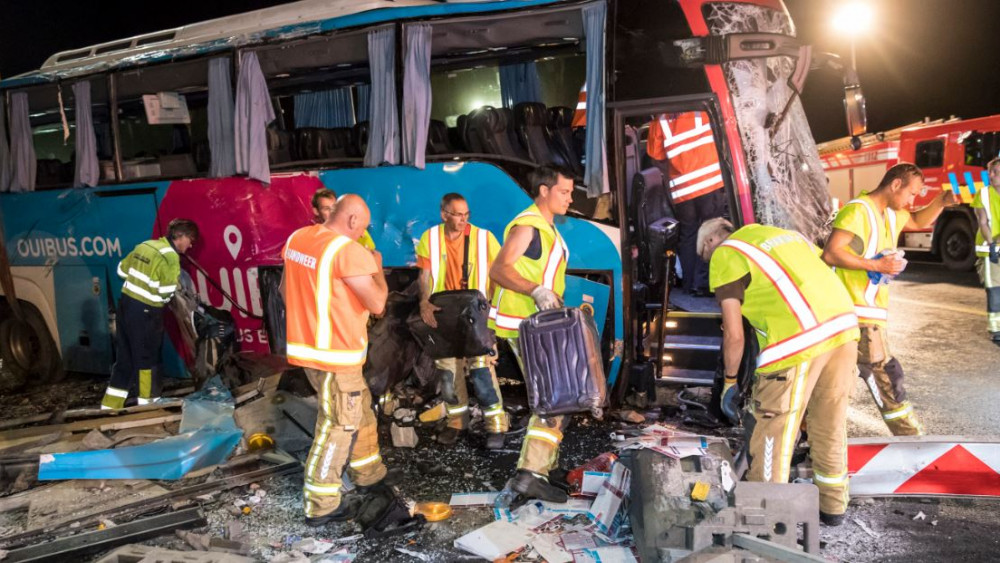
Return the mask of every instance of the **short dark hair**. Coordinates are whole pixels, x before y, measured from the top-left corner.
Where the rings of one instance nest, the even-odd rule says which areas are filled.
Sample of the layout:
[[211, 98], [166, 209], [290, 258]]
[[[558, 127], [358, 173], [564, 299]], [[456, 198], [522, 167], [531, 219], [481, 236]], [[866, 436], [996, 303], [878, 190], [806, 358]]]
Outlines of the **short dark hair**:
[[528, 175], [528, 181], [531, 192], [533, 196], [537, 197], [540, 192], [540, 187], [544, 185], [550, 188], [558, 182], [558, 177], [561, 176], [572, 179], [573, 175], [563, 168], [556, 166], [544, 165], [531, 170]]
[[986, 167], [987, 173], [990, 173], [994, 167], [1000, 166], [1000, 157], [995, 157], [989, 161]]
[[922, 181], [924, 176], [922, 171], [914, 164], [906, 162], [901, 162], [888, 169], [876, 188], [878, 190], [888, 186], [896, 179], [900, 179], [904, 185], [908, 185], [913, 177], [919, 177]]
[[451, 192], [444, 195], [441, 200], [440, 208], [443, 212], [447, 206], [451, 203], [455, 201], [465, 201], [465, 198], [460, 193]]
[[336, 194], [333, 190], [324, 187], [319, 189], [314, 193], [312, 197], [311, 202], [313, 208], [318, 210], [319, 206], [319, 199], [323, 198], [327, 198], [335, 200], [337, 198]]
[[193, 242], [199, 239], [199, 229], [196, 223], [192, 220], [181, 218], [174, 218], [168, 225], [168, 240], [174, 240], [185, 235], [189, 237]]

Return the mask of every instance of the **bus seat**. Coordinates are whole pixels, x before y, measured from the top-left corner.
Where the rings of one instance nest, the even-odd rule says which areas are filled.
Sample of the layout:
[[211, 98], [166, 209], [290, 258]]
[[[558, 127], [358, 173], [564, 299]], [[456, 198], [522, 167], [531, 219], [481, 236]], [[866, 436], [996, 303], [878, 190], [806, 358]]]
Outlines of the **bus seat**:
[[663, 274], [663, 257], [650, 228], [656, 221], [665, 217], [674, 217], [669, 201], [669, 196], [662, 171], [654, 166], [639, 171], [633, 178], [632, 187], [633, 200], [628, 207], [636, 231], [639, 235], [639, 274], [642, 281], [654, 285], [660, 284]]
[[484, 106], [469, 114], [470, 128], [479, 140], [486, 153], [515, 158], [518, 156], [511, 145], [507, 130], [508, 126], [507, 118], [504, 112], [490, 106]]
[[462, 142], [463, 147], [466, 152], [475, 153], [482, 153], [484, 152], [480, 142], [470, 130], [469, 125], [469, 114], [457, 116], [457, 125], [459, 136]]
[[452, 152], [448, 138], [448, 129], [446, 125], [443, 121], [430, 119], [427, 141], [427, 154], [447, 154]]
[[275, 164], [288, 162], [292, 161], [294, 156], [291, 145], [291, 136], [288, 132], [272, 127], [268, 127], [267, 130], [268, 159], [270, 164]]
[[579, 176], [583, 176], [582, 159], [575, 146], [571, 125], [575, 109], [563, 106], [549, 108], [549, 129], [550, 137], [558, 150], [566, 159], [572, 172]]
[[193, 156], [190, 154], [176, 154], [174, 155], [165, 155], [158, 157], [158, 163], [160, 167], [160, 174], [165, 177], [187, 177], [197, 175], [197, 170]]
[[369, 135], [369, 121], [360, 121], [353, 127], [352, 134], [352, 138], [355, 149], [358, 151], [359, 155], [364, 156], [367, 150]]
[[517, 157], [526, 160], [530, 159], [528, 153], [518, 137], [515, 125], [514, 111], [509, 108], [497, 108], [497, 110], [503, 114], [507, 125], [507, 134], [509, 144], [513, 152]]
[[516, 105], [514, 111], [518, 135], [528, 152], [530, 159], [540, 165], [554, 165], [565, 168], [569, 168], [565, 159], [553, 149], [546, 129], [548, 117], [544, 104], [533, 102], [524, 102]]
[[322, 130], [325, 142], [325, 150], [326, 154], [325, 158], [347, 158], [353, 156], [353, 148], [351, 140], [351, 128], [347, 127], [341, 127]]

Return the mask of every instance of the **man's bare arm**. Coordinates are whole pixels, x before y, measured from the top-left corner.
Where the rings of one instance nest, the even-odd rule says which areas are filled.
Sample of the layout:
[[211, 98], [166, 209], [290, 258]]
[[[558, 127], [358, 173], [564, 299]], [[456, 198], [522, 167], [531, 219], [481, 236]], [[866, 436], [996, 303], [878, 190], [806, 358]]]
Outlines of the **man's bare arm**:
[[940, 194], [936, 197], [926, 206], [916, 211], [912, 212], [904, 229], [925, 229], [929, 227], [937, 220], [944, 208], [957, 204], [953, 191], [947, 190], [942, 190]]
[[737, 375], [745, 348], [745, 337], [743, 326], [741, 304], [739, 300], [734, 298], [726, 298], [720, 303], [723, 325], [723, 341], [724, 375], [731, 376]]
[[849, 251], [849, 246], [855, 235], [849, 231], [835, 228], [824, 248], [822, 258], [825, 263], [834, 267], [855, 270], [874, 271], [895, 276], [902, 271], [905, 266], [905, 262], [893, 256], [887, 256], [877, 259], [867, 259], [856, 255]]
[[428, 301], [432, 293], [431, 282], [431, 277], [430, 270], [422, 268], [419, 275], [419, 282], [421, 293], [421, 300], [419, 304], [421, 317], [425, 324], [433, 328], [437, 327], [436, 319], [433, 313], [441, 309]]
[[383, 272], [381, 253], [373, 251], [377, 269], [374, 274], [369, 275], [345, 277], [343, 281], [355, 294], [366, 309], [375, 315], [381, 315], [384, 311], [388, 293], [387, 283]]
[[520, 225], [512, 228], [509, 233], [490, 270], [490, 278], [501, 287], [529, 296], [538, 285], [526, 279], [515, 270], [514, 265], [518, 259], [522, 257], [530, 244], [533, 236], [534, 228], [526, 225]]
[[985, 209], [979, 208], [975, 209], [978, 226], [986, 244], [988, 244], [993, 241], [993, 237], [988, 220]]

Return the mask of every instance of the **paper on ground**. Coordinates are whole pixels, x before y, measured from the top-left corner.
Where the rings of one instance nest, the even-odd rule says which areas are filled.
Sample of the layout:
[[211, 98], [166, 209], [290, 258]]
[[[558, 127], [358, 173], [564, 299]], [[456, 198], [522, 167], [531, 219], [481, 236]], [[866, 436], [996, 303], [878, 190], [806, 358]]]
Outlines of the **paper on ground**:
[[639, 563], [630, 549], [618, 546], [609, 546], [592, 549], [587, 549], [578, 553], [574, 553], [574, 563]]
[[599, 472], [585, 471], [583, 474], [581, 489], [581, 494], [595, 497], [603, 485], [604, 481], [608, 479], [612, 474], [608, 472]]
[[528, 544], [534, 535], [526, 529], [502, 520], [498, 520], [471, 532], [455, 540], [453, 546], [491, 561], [504, 556], [521, 548]]
[[540, 534], [532, 540], [531, 545], [545, 561], [547, 563], [571, 563], [574, 557], [566, 550], [558, 544], [557, 536], [553, 534]]
[[449, 502], [450, 506], [456, 507], [469, 506], [492, 506], [500, 493], [498, 492], [471, 492], [469, 493], [453, 493]]
[[594, 538], [591, 534], [584, 532], [572, 532], [570, 533], [563, 533], [560, 537], [564, 548], [568, 551], [572, 552], [579, 551], [590, 548], [596, 548], [597, 544]]

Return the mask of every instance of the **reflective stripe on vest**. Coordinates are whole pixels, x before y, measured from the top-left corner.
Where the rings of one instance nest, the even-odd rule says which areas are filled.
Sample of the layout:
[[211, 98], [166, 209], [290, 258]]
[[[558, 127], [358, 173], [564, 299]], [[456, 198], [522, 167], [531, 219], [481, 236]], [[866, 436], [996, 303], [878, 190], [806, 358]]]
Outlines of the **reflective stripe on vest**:
[[[862, 319], [887, 320], [888, 315], [886, 309], [877, 306], [876, 300], [880, 286], [875, 284], [869, 279], [865, 288], [864, 297], [867, 306], [855, 306], [856, 314]], [[866, 211], [871, 225], [870, 231], [863, 258], [872, 259], [878, 252], [878, 244], [880, 232], [877, 216], [873, 207], [866, 201], [862, 199], [855, 199], [848, 203], [857, 203], [862, 205]], [[883, 231], [886, 224], [890, 227], [889, 242], [889, 249], [895, 249], [896, 243], [894, 239], [896, 232], [896, 212], [887, 209], [884, 218]]]
[[833, 318], [806, 331], [770, 346], [761, 352], [758, 358], [758, 369], [766, 368], [767, 366], [795, 355], [839, 334], [857, 327], [858, 323], [857, 316], [851, 312]]
[[587, 100], [586, 87], [586, 83], [584, 83], [579, 92], [578, 97], [578, 101], [576, 106], [571, 124], [572, 128], [582, 127], [586, 126], [586, 104]]
[[770, 280], [789, 309], [797, 319], [801, 329], [809, 329], [819, 325], [816, 316], [799, 289], [791, 279], [782, 265], [764, 251], [749, 243], [733, 239], [728, 239], [722, 245], [732, 248], [745, 256], [759, 268]]
[[[702, 119], [703, 112], [693, 112], [693, 128], [677, 133], [672, 131], [666, 114], [661, 114], [657, 120], [664, 138], [662, 144], [664, 157], [672, 160], [671, 167], [676, 175], [669, 180], [668, 185], [671, 196], [676, 203], [688, 200], [723, 186], [723, 179], [714, 144], [714, 138], [710, 123]], [[673, 160], [680, 155], [696, 150], [710, 151], [714, 154], [690, 155], [694, 160], [689, 158]], [[699, 165], [699, 168], [684, 170], [684, 166]]]
[[[555, 277], [557, 273], [561, 262], [564, 260], [568, 262], [569, 256], [569, 250], [559, 232], [552, 225], [552, 230], [555, 236], [543, 273], [543, 277], [540, 283], [548, 289], [554, 291]], [[527, 216], [535, 216], [544, 219], [542, 216], [535, 213], [526, 212], [518, 215], [514, 220]]]
[[[521, 322], [526, 317], [520, 317], [504, 314], [500, 314], [497, 307], [491, 307], [488, 316], [489, 318], [494, 320], [497, 326], [500, 328], [511, 330], [518, 330]], [[501, 287], [498, 291], [497, 302], [498, 303], [502, 302], [504, 288]]]
[[[475, 285], [470, 284], [469, 288], [479, 290], [487, 299], [489, 262], [488, 245], [488, 231], [472, 225], [471, 229], [474, 233], [470, 232], [470, 237], [475, 233], [474, 252], [470, 265], [474, 265], [476, 272]], [[431, 229], [428, 234], [429, 240], [431, 268], [431, 284], [432, 292], [440, 291], [445, 289], [445, 279], [440, 276], [443, 266], [441, 247], [443, 224]]]

